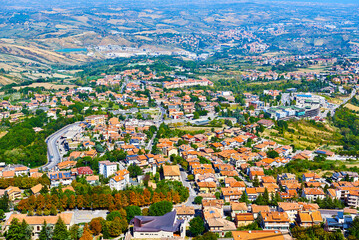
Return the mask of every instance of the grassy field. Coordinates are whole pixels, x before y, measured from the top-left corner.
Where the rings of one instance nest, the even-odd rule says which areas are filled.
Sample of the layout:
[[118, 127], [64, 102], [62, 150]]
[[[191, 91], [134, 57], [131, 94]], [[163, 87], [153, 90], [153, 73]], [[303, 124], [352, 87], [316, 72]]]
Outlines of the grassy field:
[[349, 103], [348, 103], [344, 105], [345, 107], [351, 110], [358, 111], [359, 111], [359, 107]]
[[327, 124], [323, 126], [317, 126], [309, 122], [304, 120], [298, 121], [292, 121], [288, 122], [289, 129], [291, 129], [295, 132], [286, 132], [283, 134], [279, 134], [278, 130], [272, 129], [267, 129], [264, 131], [263, 136], [270, 139], [282, 144], [293, 144], [296, 148], [303, 149], [309, 149], [313, 150], [321, 146], [330, 149], [336, 148], [338, 144], [339, 136], [335, 128]]
[[[206, 127], [198, 126], [200, 127], [188, 126], [181, 126], [183, 127], [179, 127], [178, 129], [186, 131], [191, 131], [189, 132], [204, 130], [206, 132], [211, 132], [212, 127], [211, 129], [211, 127]], [[215, 130], [219, 130], [223, 128], [214, 128]]]
[[56, 90], [61, 89], [65, 89], [66, 87], [73, 88], [77, 86], [75, 85], [59, 85], [52, 83], [32, 83], [32, 84], [25, 86], [17, 87], [13, 87], [18, 90], [18, 89], [26, 87], [34, 87], [32, 88], [40, 87], [44, 87], [46, 89], [54, 89]]
[[1, 138], [7, 134], [7, 131], [4, 131], [0, 132], [0, 138]]
[[327, 95], [322, 94], [319, 96], [323, 96], [329, 103], [336, 104], [341, 104], [343, 100], [341, 99], [346, 97], [337, 97], [333, 98]]
[[313, 65], [307, 68], [302, 68], [297, 70], [296, 72], [303, 73], [319, 73], [327, 71], [327, 67], [322, 65], [318, 65], [320, 64], [316, 65]]
[[[285, 83], [288, 81], [286, 80], [273, 80], [275, 81], [261, 82], [251, 82], [247, 84], [249, 85], [261, 85], [276, 84]], [[301, 82], [296, 80], [295, 81], [291, 81], [291, 83], [298, 84]]]

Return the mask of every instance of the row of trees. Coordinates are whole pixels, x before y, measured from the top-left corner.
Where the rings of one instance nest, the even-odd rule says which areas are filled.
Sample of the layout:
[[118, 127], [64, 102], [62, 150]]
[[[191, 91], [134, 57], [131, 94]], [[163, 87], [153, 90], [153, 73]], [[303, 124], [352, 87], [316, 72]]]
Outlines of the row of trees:
[[45, 173], [42, 177], [38, 178], [34, 178], [26, 176], [19, 176], [12, 178], [0, 178], [0, 189], [5, 189], [10, 186], [13, 186], [18, 187], [21, 189], [28, 189], [40, 183], [41, 184], [45, 186], [46, 186], [50, 185], [50, 181], [46, 174]]
[[306, 240], [313, 239], [324, 240], [328, 239], [337, 240], [343, 240], [345, 239], [341, 231], [332, 232], [328, 232], [324, 230], [323, 226], [315, 226], [306, 228], [304, 227], [295, 226], [295, 227], [291, 229], [291, 231], [293, 238], [300, 240]]
[[[171, 201], [161, 201], [151, 205], [149, 209], [145, 208], [141, 211], [140, 207], [132, 205], [111, 212], [106, 216], [106, 220], [101, 217], [92, 219], [88, 227], [87, 223], [83, 228], [75, 224], [68, 231], [65, 224], [60, 217], [54, 226], [45, 222], [44, 222], [39, 235], [39, 240], [61, 239], [86, 240], [93, 239], [92, 235], [98, 236], [96, 235], [102, 234], [103, 238], [108, 239], [113, 237], [117, 237], [128, 229], [128, 223], [132, 220], [134, 216], [145, 215], [160, 216], [172, 211], [173, 206]], [[18, 240], [31, 239], [32, 228], [23, 220], [21, 223], [18, 219], [14, 218], [11, 222], [8, 230], [5, 235], [8, 240]]]
[[41, 215], [47, 215], [52, 213], [56, 214], [58, 210], [63, 211], [67, 209], [107, 209], [111, 211], [121, 209], [131, 205], [140, 206], [147, 206], [164, 200], [175, 203], [183, 202], [189, 197], [188, 189], [182, 186], [181, 182], [160, 181], [157, 185], [156, 191], [151, 188], [136, 188], [130, 189], [113, 194], [111, 193], [98, 193], [94, 192], [91, 194], [77, 194], [68, 190], [62, 193], [62, 191], [57, 192], [53, 191], [49, 194], [43, 194], [36, 196], [33, 195], [26, 199], [22, 199], [17, 206], [17, 210], [22, 212], [35, 213]]

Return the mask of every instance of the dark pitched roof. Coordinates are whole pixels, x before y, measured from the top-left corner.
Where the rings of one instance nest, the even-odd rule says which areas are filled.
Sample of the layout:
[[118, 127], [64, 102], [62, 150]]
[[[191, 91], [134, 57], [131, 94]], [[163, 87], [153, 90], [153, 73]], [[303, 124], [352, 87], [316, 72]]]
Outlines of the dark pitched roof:
[[184, 221], [182, 220], [177, 220], [176, 222], [176, 212], [175, 210], [173, 211], [168, 213], [162, 216], [136, 216], [131, 220], [131, 224], [135, 225], [134, 226], [133, 230], [136, 232], [160, 232], [158, 231], [174, 232], [178, 231], [180, 226]]

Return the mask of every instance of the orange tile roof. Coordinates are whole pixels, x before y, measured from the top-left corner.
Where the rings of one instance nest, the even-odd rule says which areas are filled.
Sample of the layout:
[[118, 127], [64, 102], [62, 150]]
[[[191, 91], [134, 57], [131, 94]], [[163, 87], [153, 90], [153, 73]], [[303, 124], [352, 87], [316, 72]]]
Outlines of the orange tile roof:
[[16, 171], [26, 171], [28, 168], [24, 166], [20, 167], [16, 167], [15, 170]]
[[256, 240], [260, 239], [273, 240], [283, 240], [285, 239], [283, 235], [280, 231], [274, 230], [254, 230], [250, 231], [232, 231], [233, 239], [236, 240]]
[[2, 173], [2, 177], [6, 178], [9, 177], [14, 177], [15, 175], [15, 171], [3, 171]]
[[11, 222], [14, 218], [17, 218], [21, 223], [23, 219], [24, 220], [30, 225], [42, 225], [46, 220], [47, 224], [52, 224], [52, 225], [56, 224], [57, 221], [60, 216], [66, 225], [70, 225], [71, 221], [73, 217], [73, 213], [61, 213], [56, 216], [27, 216], [27, 214], [12, 214], [8, 220], [7, 220], [5, 225], [9, 226]]
[[75, 161], [66, 161], [58, 163], [58, 168], [61, 169], [72, 167], [73, 167], [75, 166], [77, 162]]
[[31, 188], [32, 193], [35, 194], [39, 193], [41, 190], [43, 186], [42, 184], [39, 184], [35, 185], [35, 186]]
[[197, 182], [198, 187], [201, 188], [216, 188], [216, 186], [217, 186], [215, 182]]
[[240, 196], [242, 195], [242, 191], [239, 190], [235, 188], [227, 187], [222, 187], [221, 189], [223, 196]]
[[325, 194], [323, 190], [319, 188], [304, 188], [304, 193], [307, 195], [323, 195]]
[[178, 165], [165, 165], [164, 164], [163, 169], [164, 176], [180, 176], [180, 172], [179, 167]]
[[287, 213], [285, 212], [261, 212], [262, 217], [264, 222], [288, 222], [290, 221]]
[[235, 220], [238, 221], [254, 221], [254, 217], [252, 213], [240, 213], [235, 215]]
[[285, 211], [295, 210], [299, 210], [303, 207], [296, 202], [278, 202], [278, 207], [284, 210]]
[[260, 205], [252, 204], [252, 213], [267, 212], [271, 211], [270, 210], [269, 206], [265, 205]]
[[247, 204], [243, 202], [230, 202], [231, 210], [234, 211], [247, 211], [248, 209]]
[[242, 181], [235, 181], [237, 182], [232, 182], [230, 183], [230, 187], [235, 188], [245, 188], [246, 186], [244, 182]]

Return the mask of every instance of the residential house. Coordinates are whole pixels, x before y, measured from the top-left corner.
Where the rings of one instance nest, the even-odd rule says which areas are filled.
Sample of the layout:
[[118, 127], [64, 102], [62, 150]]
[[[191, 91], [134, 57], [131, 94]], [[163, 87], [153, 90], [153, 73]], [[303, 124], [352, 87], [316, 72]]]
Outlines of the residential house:
[[105, 161], [100, 161], [99, 164], [99, 174], [104, 176], [105, 178], [109, 178], [110, 176], [115, 174], [117, 170], [118, 166], [118, 164], [114, 162], [111, 162], [107, 160]]
[[22, 198], [21, 197], [22, 192], [18, 187], [10, 186], [6, 188], [4, 192], [8, 195], [10, 201], [14, 201], [14, 200]]
[[260, 219], [261, 225], [264, 230], [275, 230], [288, 231], [289, 229], [290, 224], [290, 220], [286, 212], [261, 212], [260, 215]]
[[254, 218], [253, 214], [251, 213], [238, 213], [237, 215], [236, 213], [234, 220], [236, 224], [237, 228], [239, 227], [248, 225], [253, 223], [255, 219]]
[[355, 172], [342, 171], [340, 172], [334, 172], [332, 175], [332, 177], [333, 181], [337, 182], [342, 181], [346, 178], [350, 179], [354, 182], [358, 181], [359, 179], [359, 174]]
[[334, 231], [339, 229], [342, 230], [346, 230], [352, 225], [353, 221], [353, 216], [351, 215], [344, 215], [344, 212], [340, 211], [339, 211], [335, 217], [327, 218], [326, 219], [325, 226], [329, 229], [327, 230]]
[[60, 185], [60, 184], [65, 185], [69, 185], [71, 184], [73, 179], [71, 171], [60, 171], [56, 172], [50, 172], [49, 171], [48, 176], [51, 182], [51, 187], [56, 187]]
[[246, 213], [248, 212], [248, 208], [246, 203], [240, 202], [230, 202], [231, 214], [232, 218], [234, 218], [236, 214], [242, 213]]
[[181, 176], [180, 172], [179, 167], [178, 165], [163, 165], [163, 171], [164, 179], [168, 180], [172, 180], [179, 181], [181, 180]]
[[190, 221], [193, 217], [194, 219], [195, 214], [195, 210], [193, 206], [188, 206], [182, 205], [178, 207], [175, 207], [176, 213], [177, 211], [177, 216], [179, 219], [183, 219], [187, 221]]
[[302, 181], [306, 182], [313, 181], [319, 181], [321, 178], [318, 174], [314, 173], [304, 173], [302, 176]]
[[261, 206], [263, 205], [260, 205], [252, 204], [251, 209], [252, 214], [253, 214], [255, 219], [257, 218], [259, 213], [266, 212], [270, 212], [270, 210], [269, 206], [265, 205]]
[[278, 202], [278, 211], [281, 212], [286, 212], [290, 220], [290, 222], [295, 222], [298, 212], [299, 210], [300, 212], [302, 208], [301, 204], [300, 206], [297, 202]]
[[90, 185], [94, 185], [98, 183], [99, 183], [99, 176], [97, 175], [93, 175], [91, 176], [86, 176], [86, 180]]
[[239, 200], [242, 195], [242, 191], [235, 188], [229, 187], [223, 187], [225, 188], [221, 188], [222, 194], [223, 197], [226, 202], [237, 201]]
[[298, 217], [297, 222], [299, 226], [304, 227], [310, 227], [312, 226], [321, 224], [323, 221], [320, 211], [316, 210], [318, 211], [301, 211], [298, 213]]
[[129, 183], [130, 185], [130, 181], [129, 172], [127, 169], [123, 169], [116, 172], [114, 177], [111, 178], [109, 184], [111, 189], [122, 190], [124, 190]]
[[203, 193], [213, 193], [215, 192], [217, 188], [217, 184], [214, 182], [196, 182], [196, 183], [198, 187], [200, 192]]
[[323, 199], [325, 198], [325, 194], [323, 190], [320, 188], [304, 188], [302, 192], [302, 197], [304, 197], [310, 201], [314, 202], [315, 201], [319, 198], [319, 199]]

